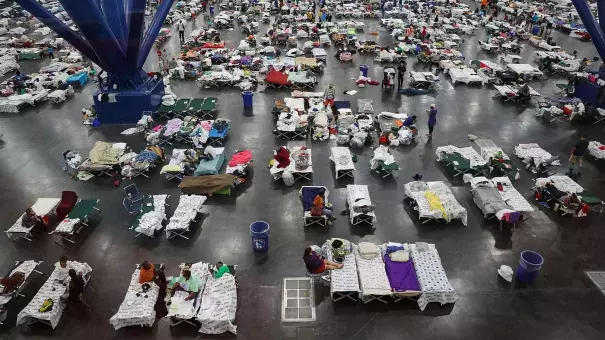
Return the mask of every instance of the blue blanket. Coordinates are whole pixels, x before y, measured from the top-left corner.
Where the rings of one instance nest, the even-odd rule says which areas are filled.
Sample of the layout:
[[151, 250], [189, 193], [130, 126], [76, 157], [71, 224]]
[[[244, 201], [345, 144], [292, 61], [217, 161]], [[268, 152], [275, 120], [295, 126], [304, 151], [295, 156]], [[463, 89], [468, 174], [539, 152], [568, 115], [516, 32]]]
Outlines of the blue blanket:
[[194, 172], [194, 176], [211, 175], [215, 175], [219, 174], [219, 171], [225, 161], [225, 157], [223, 153], [217, 154], [215, 159], [209, 160], [201, 160], [200, 163]]
[[[304, 211], [310, 211], [313, 204], [314, 198], [318, 195], [320, 191], [325, 190], [325, 188], [321, 187], [304, 187], [303, 189], [302, 187], [302, 192], [301, 196], [303, 204]], [[324, 203], [326, 203], [324, 198], [326, 197], [322, 196], [324, 199]]]

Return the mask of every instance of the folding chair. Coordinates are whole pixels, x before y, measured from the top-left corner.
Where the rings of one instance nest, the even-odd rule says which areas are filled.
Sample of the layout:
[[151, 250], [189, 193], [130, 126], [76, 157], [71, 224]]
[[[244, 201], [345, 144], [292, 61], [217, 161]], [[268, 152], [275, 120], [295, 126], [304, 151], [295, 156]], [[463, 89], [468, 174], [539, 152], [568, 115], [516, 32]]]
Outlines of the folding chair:
[[123, 204], [127, 211], [132, 215], [138, 214], [141, 210], [144, 197], [140, 194], [135, 184], [127, 185], [124, 189], [126, 196], [123, 201]]

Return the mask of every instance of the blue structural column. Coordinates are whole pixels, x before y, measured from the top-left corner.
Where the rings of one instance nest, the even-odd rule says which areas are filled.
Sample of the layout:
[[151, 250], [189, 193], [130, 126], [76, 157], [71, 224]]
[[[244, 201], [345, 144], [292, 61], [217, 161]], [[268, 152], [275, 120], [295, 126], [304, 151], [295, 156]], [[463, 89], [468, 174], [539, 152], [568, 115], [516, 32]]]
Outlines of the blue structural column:
[[161, 78], [150, 78], [142, 68], [174, 0], [164, 0], [153, 17], [147, 30], [145, 30], [145, 0], [58, 0], [80, 31], [75, 31], [68, 27], [36, 0], [16, 0], [22, 7], [36, 17], [107, 73], [107, 82], [101, 85], [94, 98], [101, 123], [129, 123], [136, 122], [143, 111], [153, 111], [159, 106], [163, 92], [163, 84]]
[[[601, 60], [605, 60], [605, 38], [603, 35], [603, 31], [600, 26], [596, 21], [590, 9], [586, 0], [572, 0], [572, 4], [573, 3], [586, 29], [590, 35], [593, 42], [601, 58]], [[597, 4], [599, 11], [599, 18], [603, 17], [605, 14], [605, 10], [601, 11], [600, 9], [605, 7], [604, 0], [597, 0]], [[605, 21], [601, 20], [600, 24], [605, 26]]]

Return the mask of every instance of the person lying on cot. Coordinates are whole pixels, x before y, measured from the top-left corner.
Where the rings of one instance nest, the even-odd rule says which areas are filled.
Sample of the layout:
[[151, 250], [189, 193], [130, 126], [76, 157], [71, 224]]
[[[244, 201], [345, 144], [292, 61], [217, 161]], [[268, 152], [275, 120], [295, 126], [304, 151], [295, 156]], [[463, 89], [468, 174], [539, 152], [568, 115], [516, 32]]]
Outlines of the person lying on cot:
[[141, 264], [139, 276], [139, 283], [143, 284], [144, 283], [151, 282], [154, 280], [155, 274], [155, 270], [154, 265], [147, 261], [143, 261]]
[[192, 299], [196, 299], [199, 294], [199, 289], [201, 284], [201, 280], [197, 276], [193, 275], [189, 269], [184, 269], [179, 277], [172, 287], [172, 292], [181, 290], [186, 292], [190, 294], [185, 298], [185, 301], [188, 301]]
[[313, 201], [313, 205], [310, 210], [311, 216], [321, 216], [325, 215], [328, 219], [328, 224], [331, 224], [334, 219], [332, 210], [331, 206], [326, 206], [324, 202], [323, 195], [325, 195], [325, 190], [321, 189], [315, 197]]
[[341, 269], [345, 265], [335, 263], [322, 258], [309, 246], [305, 248], [303, 258], [307, 269], [309, 273], [315, 274], [319, 274], [324, 272], [327, 270]]
[[0, 294], [9, 294], [25, 280], [25, 274], [22, 272], [16, 272], [11, 275], [6, 277], [4, 277], [0, 278], [0, 284], [4, 287]]
[[224, 264], [220, 261], [218, 261], [212, 271], [213, 273], [214, 278], [217, 279], [223, 276], [224, 274], [231, 273], [227, 265]]

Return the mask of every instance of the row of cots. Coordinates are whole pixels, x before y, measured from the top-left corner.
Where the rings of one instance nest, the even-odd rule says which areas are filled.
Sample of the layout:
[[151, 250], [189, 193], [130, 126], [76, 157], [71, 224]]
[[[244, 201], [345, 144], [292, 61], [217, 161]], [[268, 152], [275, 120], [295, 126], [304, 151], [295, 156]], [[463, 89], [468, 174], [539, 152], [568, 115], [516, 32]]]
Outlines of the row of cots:
[[[200, 281], [199, 293], [196, 299], [186, 301], [187, 293], [183, 291], [177, 291], [170, 300], [167, 317], [171, 318], [171, 326], [184, 322], [194, 325], [199, 322], [199, 332], [207, 334], [221, 334], [227, 332], [236, 333], [236, 327], [234, 323], [237, 305], [237, 293], [235, 277], [228, 273], [218, 278], [211, 276], [208, 263], [199, 262], [180, 265], [180, 269], [188, 268]], [[86, 288], [92, 277], [92, 268], [86, 263], [67, 261], [66, 267], [55, 266], [53, 272], [24, 309], [20, 311], [17, 317], [17, 324], [26, 324], [41, 323], [56, 328], [62, 316], [63, 312], [70, 302], [60, 299], [62, 295], [68, 292], [70, 279], [68, 272], [72, 268], [83, 277]], [[110, 323], [116, 330], [128, 326], [153, 326], [156, 320], [155, 303], [166, 303], [158, 300], [160, 288], [155, 282], [139, 283], [139, 267], [137, 266], [131, 278], [126, 295], [116, 314], [111, 317]], [[29, 260], [16, 263], [10, 274], [20, 272], [24, 274], [24, 279], [20, 285], [14, 289], [14, 294], [6, 296], [0, 296], [0, 307], [4, 307], [12, 300], [22, 296], [21, 291], [31, 274], [35, 273], [42, 274], [37, 268], [43, 262]], [[52, 308], [40, 309], [44, 305], [48, 305], [52, 301]], [[88, 306], [81, 295], [79, 301]]]

